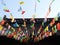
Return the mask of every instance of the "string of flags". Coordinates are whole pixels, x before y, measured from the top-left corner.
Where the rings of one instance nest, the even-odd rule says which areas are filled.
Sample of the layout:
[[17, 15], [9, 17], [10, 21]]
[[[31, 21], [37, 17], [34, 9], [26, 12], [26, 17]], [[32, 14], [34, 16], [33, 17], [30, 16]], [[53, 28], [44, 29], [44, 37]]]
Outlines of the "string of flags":
[[[27, 32], [25, 31], [23, 32], [21, 28], [19, 32], [16, 32], [16, 29], [15, 28], [18, 27], [18, 28], [20, 27], [16, 20], [14, 19], [14, 17], [13, 17], [12, 13], [10, 13], [10, 18], [12, 23], [14, 22], [16, 22], [16, 23], [13, 24], [13, 26], [10, 25], [10, 24], [7, 24], [8, 26], [7, 29], [4, 27], [4, 24], [5, 24], [5, 20], [2, 19], [0, 16], [0, 31], [2, 31], [2, 33], [1, 33], [2, 35], [7, 35], [7, 37], [11, 38], [13, 36], [13, 38], [18, 39], [19, 40], [20, 39], [21, 42], [23, 39], [27, 38], [27, 35], [24, 32]], [[60, 30], [60, 23], [57, 24], [57, 26], [56, 25], [54, 25], [55, 21], [58, 20], [58, 17], [56, 17], [56, 18], [52, 19], [52, 21], [46, 26], [45, 29], [42, 29], [43, 27], [45, 22], [43, 20], [42, 24], [38, 30], [37, 33], [40, 33], [40, 35], [43, 39], [45, 36], [48, 37], [48, 35], [52, 35], [52, 32], [50, 32], [50, 34], [49, 34], [49, 26], [52, 27], [51, 29], [54, 31], [56, 34], [57, 30]], [[22, 9], [22, 7], [25, 3], [24, 1], [21, 1], [19, 2], [20, 6], [18, 10], [19, 13], [21, 11], [21, 14], [23, 15], [23, 18], [24, 20], [23, 21], [25, 22], [23, 24], [22, 26], [23, 26], [27, 28], [27, 25], [25, 19], [24, 19], [24, 15], [26, 11]], [[37, 22], [35, 21], [36, 14], [35, 14], [32, 16], [32, 19], [30, 21], [34, 22], [30, 26], [33, 31], [32, 31], [32, 35], [33, 35], [32, 37], [35, 35], [35, 23]], [[51, 12], [51, 6], [52, 4], [55, 0], [52, 0], [52, 2], [50, 4], [45, 18], [47, 20], [47, 17], [50, 13]], [[5, 12], [10, 12], [10, 10], [6, 7], [6, 4], [4, 3], [4, 0], [2, 0], [2, 3], [4, 5], [4, 9], [3, 9]], [[35, 10], [34, 11], [35, 11], [35, 13], [36, 13], [36, 7], [38, 6], [36, 5], [36, 1], [35, 1], [35, 5], [34, 6], [35, 6]], [[40, 3], [40, 0], [37, 0]], [[42, 35], [41, 33], [43, 33], [43, 36], [41, 36]], [[40, 31], [43, 30], [43, 32]], [[58, 27], [57, 29], [56, 27]], [[6, 29], [7, 31], [5, 31]], [[12, 30], [14, 30], [12, 31]], [[9, 33], [7, 34], [7, 33]], [[54, 25], [54, 26], [53, 26]], [[53, 26], [53, 27], [52, 27]], [[40, 32], [41, 32], [41, 33]], [[5, 33], [5, 34], [4, 34]], [[19, 34], [18, 34], [19, 33]]]
[[[7, 32], [5, 32], [6, 28], [3, 27], [3, 25], [2, 24], [0, 24], [0, 30], [3, 32], [1, 33], [2, 35], [6, 35], [6, 33], [8, 33], [8, 36], [7, 37], [11, 38], [12, 35], [11, 34], [13, 33], [14, 36], [13, 36], [14, 38], [17, 39], [18, 36], [16, 35], [17, 33], [15, 31], [16, 31], [15, 28], [13, 28], [14, 26], [12, 27], [7, 23], [7, 25], [9, 25], [8, 27], [10, 31], [9, 32], [8, 31]], [[52, 19], [52, 21], [50, 22], [52, 24], [53, 27], [51, 28], [53, 32], [56, 33], [57, 32], [57, 30], [60, 30], [59, 26], [60, 27], [60, 23], [57, 24], [57, 26], [58, 28], [56, 28], [56, 25], [53, 24], [55, 23], [55, 19]], [[46, 28], [43, 30], [46, 33], [45, 36], [47, 36], [48, 37], [48, 35], [50, 35], [50, 36], [53, 35], [51, 34], [52, 32], [49, 34], [49, 32], [46, 32], [50, 30], [48, 25], [50, 25], [51, 26], [50, 24], [47, 25]], [[36, 24], [32, 23], [32, 25], [30, 26], [33, 29], [32, 35], [35, 35], [35, 32], [34, 32], [35, 30], [34, 30], [35, 28], [34, 26]], [[43, 27], [42, 27], [44, 25], [44, 23], [40, 26], [39, 30], [37, 31], [37, 33], [40, 33], [41, 32], [42, 33], [41, 31]], [[23, 37], [25, 34], [22, 32], [19, 33], [19, 34], [21, 33]], [[17, 23], [13, 24], [14, 25], [17, 26], [18, 24]], [[26, 26], [26, 21], [24, 21], [24, 24]], [[22, 40], [19, 40], [22, 41], [24, 38], [26, 38], [26, 37], [24, 37], [22, 38]], [[13, 32], [11, 32], [13, 30]], [[21, 31], [23, 31], [21, 30]], [[54, 26], [53, 25], [54, 25]], [[19, 27], [19, 26], [18, 26]], [[27, 28], [27, 27], [26, 27]], [[4, 28], [4, 29], [3, 28]], [[41, 34], [40, 34], [41, 35]]]

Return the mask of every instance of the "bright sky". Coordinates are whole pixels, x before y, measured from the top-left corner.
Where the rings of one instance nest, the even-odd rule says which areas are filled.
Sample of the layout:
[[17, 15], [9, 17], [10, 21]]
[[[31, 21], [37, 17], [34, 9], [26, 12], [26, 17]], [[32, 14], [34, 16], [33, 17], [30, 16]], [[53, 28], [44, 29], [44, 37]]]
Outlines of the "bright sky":
[[[49, 7], [49, 5], [52, 0], [40, 0], [40, 4], [37, 0], [8, 0], [4, 0], [4, 3], [6, 3], [7, 8], [10, 10], [10, 13], [8, 13], [3, 10], [4, 9], [4, 5], [3, 6], [1, 2], [3, 1], [1, 0], [0, 1], [0, 17], [3, 17], [5, 14], [9, 19], [10, 15], [11, 12], [14, 18], [22, 18], [21, 12], [18, 12], [18, 10], [20, 6], [20, 4], [19, 3], [20, 1], [24, 1], [26, 3], [22, 5], [21, 6], [23, 9], [24, 10], [26, 11], [24, 15], [24, 18], [32, 18], [32, 14], [33, 16], [35, 13], [34, 8], [35, 10], [34, 4], [35, 6], [35, 1], [36, 1], [36, 7], [37, 5], [36, 13], [36, 18], [45, 18], [47, 12]], [[51, 6], [51, 11], [49, 15], [48, 14], [48, 18], [54, 18], [58, 13], [59, 11], [60, 13], [60, 0], [55, 0]]]

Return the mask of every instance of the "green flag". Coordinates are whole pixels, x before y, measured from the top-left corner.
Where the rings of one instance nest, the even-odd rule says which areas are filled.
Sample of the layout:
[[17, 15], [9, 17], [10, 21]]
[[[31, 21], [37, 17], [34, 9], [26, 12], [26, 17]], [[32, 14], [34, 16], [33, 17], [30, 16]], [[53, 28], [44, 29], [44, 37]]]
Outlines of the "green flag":
[[1, 16], [0, 18], [0, 22], [3, 20]]
[[56, 25], [54, 27], [54, 32], [56, 33], [57, 32]]
[[31, 28], [34, 27], [34, 23], [32, 23], [31, 27], [30, 25]]
[[40, 0], [36, 0], [39, 2], [40, 4]]
[[44, 22], [42, 22], [42, 26], [44, 26]]
[[55, 0], [52, 0], [53, 3]]

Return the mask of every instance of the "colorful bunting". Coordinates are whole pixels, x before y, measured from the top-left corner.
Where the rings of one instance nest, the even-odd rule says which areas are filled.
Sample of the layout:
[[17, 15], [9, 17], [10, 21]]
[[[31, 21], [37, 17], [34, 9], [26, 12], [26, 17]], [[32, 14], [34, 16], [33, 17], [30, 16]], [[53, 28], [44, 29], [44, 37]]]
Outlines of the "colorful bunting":
[[[28, 38], [26, 37], [26, 34], [24, 34], [29, 32], [26, 32], [27, 30], [25, 31], [25, 33], [20, 28], [18, 33], [19, 33], [19, 36], [17, 35], [17, 31], [15, 30], [15, 28], [13, 28], [13, 27], [19, 27], [18, 23], [17, 22], [13, 24], [13, 27], [11, 27], [9, 24], [7, 28], [9, 31], [7, 31], [8, 34], [7, 34], [10, 39], [12, 37], [11, 32], [13, 35], [14, 38], [19, 40], [20, 39], [20, 41], [24, 41], [25, 42], [26, 41], [25, 38]], [[43, 30], [43, 32], [41, 32], [42, 34], [39, 34], [44, 36], [41, 36], [42, 38], [45, 38], [45, 33], [47, 38], [50, 35], [51, 36], [52, 35], [52, 32], [50, 32], [50, 34], [49, 33], [48, 31], [49, 30], [49, 27], [47, 25], [46, 28]], [[37, 33], [40, 33], [40, 31], [42, 30], [43, 27], [42, 26], [44, 26], [44, 23], [45, 21], [47, 21], [47, 17], [51, 11], [51, 7], [49, 6], [49, 8], [45, 18], [45, 21], [44, 22], [43, 21], [41, 26], [37, 32]], [[34, 20], [36, 16], [35, 14], [32, 16], [33, 18], [30, 20], [33, 21], [34, 23], [32, 23], [32, 25], [30, 26], [32, 28], [32, 30], [35, 30], [34, 24], [35, 25], [35, 20]], [[54, 26], [54, 28], [52, 27], [52, 29], [56, 34], [57, 30], [60, 30], [60, 23], [58, 22], [58, 24], [57, 24], [57, 29], [56, 29], [56, 25]], [[0, 30], [2, 30], [3, 29], [3, 26], [5, 24], [5, 20], [3, 20], [0, 18], [0, 21], [1, 23], [0, 23]], [[56, 20], [59, 20], [57, 18], [55, 18], [51, 21], [51, 23], [48, 25], [53, 26], [54, 23], [55, 23]], [[18, 11], [22, 11], [21, 13], [23, 15], [23, 20], [26, 20], [24, 19], [24, 15], [23, 15], [25, 13], [25, 11], [22, 11], [22, 7], [20, 6], [20, 8], [18, 9]], [[10, 19], [12, 19], [11, 22], [15, 22], [14, 18], [11, 13], [10, 13]], [[6, 6], [4, 7], [4, 10], [5, 12], [10, 12], [10, 10], [8, 10]], [[24, 27], [26, 27], [26, 21], [24, 21], [24, 24], [23, 25]], [[7, 33], [5, 32], [5, 29], [2, 31], [2, 34], [4, 34]], [[24, 4], [24, 2], [22, 1], [20, 2], [20, 5]], [[35, 32], [34, 31], [32, 31], [32, 37], [34, 35]], [[35, 13], [36, 13], [36, 2], [35, 2]], [[3, 5], [7, 5], [4, 2], [2, 2]], [[34, 40], [36, 41], [37, 40], [37, 35]], [[55, 0], [52, 0], [52, 2], [50, 4], [51, 5]], [[40, 0], [37, 0], [38, 2], [40, 2]], [[11, 28], [12, 30], [9, 29]], [[14, 30], [14, 31], [11, 31]], [[3, 1], [3, 0], [2, 0]], [[21, 30], [21, 31], [20, 30]], [[15, 31], [16, 31], [16, 32]], [[45, 32], [44, 32], [45, 31]]]

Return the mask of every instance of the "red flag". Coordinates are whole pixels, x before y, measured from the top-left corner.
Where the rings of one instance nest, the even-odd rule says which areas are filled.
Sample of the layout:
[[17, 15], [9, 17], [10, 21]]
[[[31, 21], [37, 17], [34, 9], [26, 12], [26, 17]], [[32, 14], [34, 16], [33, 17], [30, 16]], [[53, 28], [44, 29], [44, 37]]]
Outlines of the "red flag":
[[11, 12], [8, 10], [3, 10], [6, 12]]
[[1, 23], [1, 25], [4, 25], [5, 24], [5, 20], [2, 20]]
[[60, 30], [60, 23], [57, 23], [57, 30]]
[[25, 12], [26, 11], [22, 11], [22, 16]]

